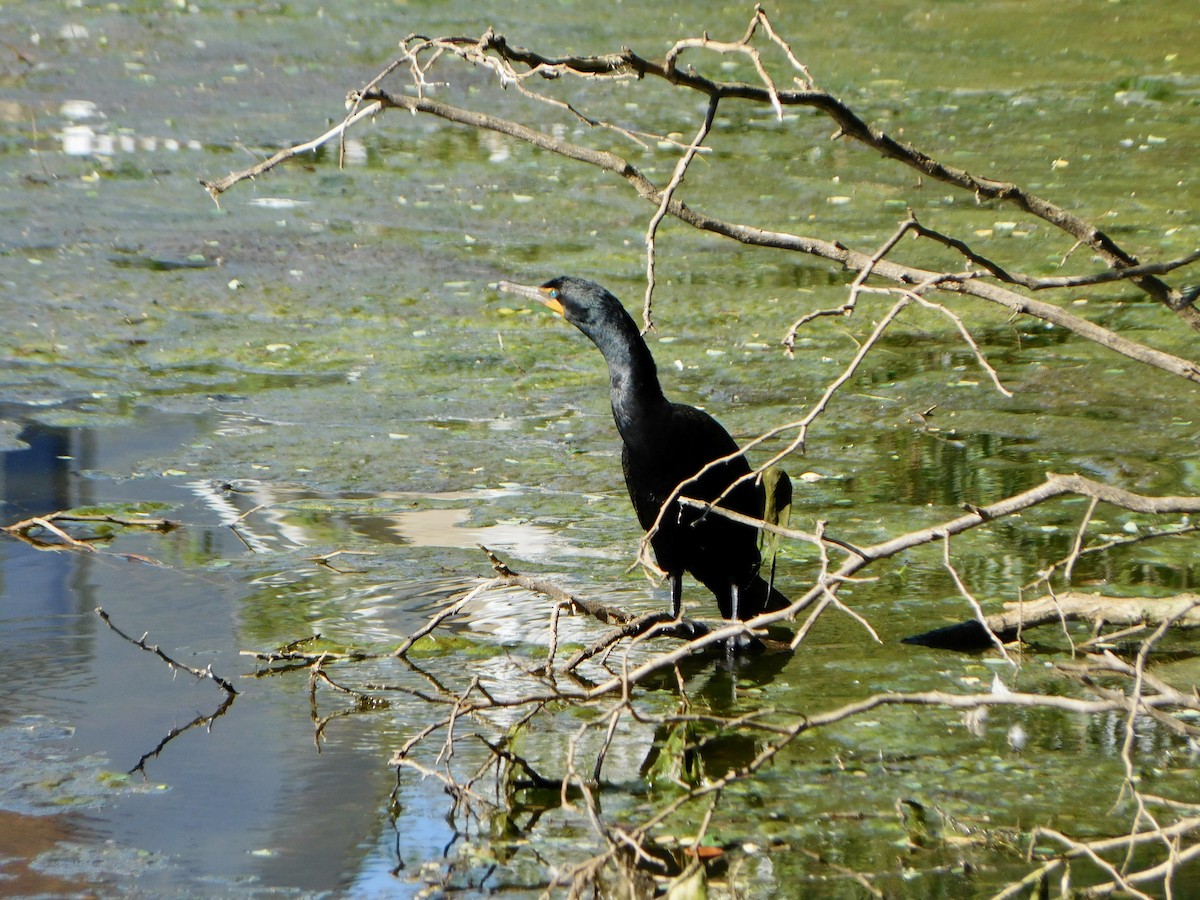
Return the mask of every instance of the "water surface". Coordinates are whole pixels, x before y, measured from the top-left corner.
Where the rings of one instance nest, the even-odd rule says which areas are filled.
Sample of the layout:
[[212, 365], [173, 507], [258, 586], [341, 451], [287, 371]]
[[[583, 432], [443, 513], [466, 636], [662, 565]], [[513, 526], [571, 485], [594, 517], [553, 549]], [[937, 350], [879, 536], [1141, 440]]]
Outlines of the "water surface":
[[[265, 676], [243, 651], [268, 650], [320, 634], [339, 645], [382, 652], [491, 574], [481, 542], [513, 564], [625, 609], [660, 609], [666, 596], [629, 567], [639, 534], [624, 495], [600, 358], [573, 328], [488, 289], [500, 277], [533, 282], [564, 272], [594, 277], [639, 306], [646, 207], [614, 181], [512, 142], [423, 119], [384, 117], [357, 130], [344, 170], [325, 152], [229, 192], [217, 209], [197, 183], [321, 131], [342, 114], [341, 97], [380, 69], [405, 33], [481, 33], [489, 24], [547, 52], [609, 52], [626, 43], [653, 57], [681, 36], [740, 36], [751, 9], [708, 2], [679, 11], [623, 6], [618, 16], [571, 4], [332, 7], [306, 1], [281, 4], [3, 5], [0, 191], [2, 521], [83, 506], [170, 518], [174, 531], [72, 525], [98, 552], [52, 551], [0, 540], [0, 639], [8, 662], [0, 731], [2, 852], [24, 893], [168, 891], [186, 895], [282, 891], [414, 895], [427, 886], [536, 893], [550, 864], [576, 861], [598, 843], [584, 815], [535, 798], [513, 812], [539, 852], [493, 821], [455, 831], [441, 787], [386, 765], [432, 714], [394, 689], [385, 708], [361, 709], [296, 672]], [[1189, 253], [1200, 238], [1192, 160], [1199, 75], [1193, 5], [994, 3], [796, 5], [767, 11], [820, 81], [876, 124], [950, 163], [1019, 182], [1108, 228], [1129, 250], [1151, 260]], [[944, 318], [911, 309], [811, 434], [808, 455], [787, 468], [822, 476], [797, 494], [798, 525], [825, 518], [843, 539], [867, 543], [1026, 489], [1050, 471], [1076, 471], [1144, 493], [1197, 493], [1195, 389], [1028, 320], [952, 301], [1015, 398], [996, 393]], [[713, 834], [741, 852], [742, 890], [768, 896], [791, 884], [849, 897], [858, 891], [812, 853], [916, 896], [987, 893], [1028, 870], [1017, 851], [904, 854], [897, 800], [920, 801], [976, 828], [1057, 827], [1087, 837], [1121, 828], [1121, 718], [998, 711], [980, 735], [949, 713], [891, 710], [798, 740], [762, 778], [729, 790]], [[842, 302], [847, 278], [824, 263], [735, 246], [664, 223], [653, 348], [670, 395], [713, 410], [740, 438], [802, 414], [849, 359], [883, 307], [806, 328], [791, 361], [777, 342], [803, 311]], [[875, 249], [908, 208], [1024, 272], [1056, 273], [1072, 242], [1001, 207], [983, 206], [829, 136], [828, 121], [729, 105], [722, 109], [713, 159], [688, 175], [686, 200], [715, 213]], [[970, 615], [934, 548], [908, 555], [842, 595], [877, 628], [879, 645], [846, 617], [826, 616], [797, 655], [726, 668], [701, 660], [684, 671], [694, 703], [725, 713], [768, 705], [795, 716], [885, 690], [984, 690], [998, 671], [1016, 688], [1058, 690], [1045, 665], [1069, 654], [1054, 634], [1017, 673], [984, 658], [911, 648], [899, 638]], [[348, 684], [462, 690], [470, 673], [509, 685], [545, 656], [549, 609], [523, 592], [484, 594], [415, 669], [389, 658], [329, 670]], [[1068, 502], [973, 535], [956, 545], [956, 567], [978, 596], [997, 604], [1070, 548], [1081, 509]], [[1194, 586], [1192, 554], [1180, 543], [1140, 545], [1081, 564], [1078, 579], [1117, 592], [1165, 593]], [[1074, 312], [1186, 356], [1194, 337], [1134, 291], [1116, 286], [1072, 297]], [[577, 97], [626, 124], [692, 133], [695, 104], [658, 86], [622, 85]], [[613, 747], [605, 815], [634, 822], [659, 798], [640, 775], [659, 733], [629, 724]], [[128, 774], [175, 729], [219, 711], [223, 694], [119, 638], [94, 609], [183, 663], [233, 681], [240, 694], [218, 718], [183, 732]], [[1141, 736], [1150, 780], [1166, 794], [1195, 776], [1187, 745], [1146, 724]], [[466, 71], [440, 96], [550, 123], [556, 117]], [[526, 740], [529, 758], [552, 768], [577, 724], [566, 713]], [[757, 749], [739, 736], [714, 737], [704, 762], [717, 774]], [[665, 179], [675, 158], [661, 148], [613, 144], [651, 175]], [[784, 587], [797, 588], [816, 570], [812, 552], [801, 544], [787, 550]], [[1163, 523], [1101, 507], [1093, 532], [1118, 533]], [[572, 619], [562, 638], [586, 643], [600, 626]], [[499, 715], [474, 725], [493, 738], [511, 725]], [[1008, 746], [1014, 723], [1030, 736], [1024, 755]], [[646, 698], [656, 712], [674, 710], [670, 690]], [[1182, 646], [1174, 674], [1194, 684]], [[946, 259], [915, 246], [912, 262]], [[564, 135], [591, 138], [575, 120]]]

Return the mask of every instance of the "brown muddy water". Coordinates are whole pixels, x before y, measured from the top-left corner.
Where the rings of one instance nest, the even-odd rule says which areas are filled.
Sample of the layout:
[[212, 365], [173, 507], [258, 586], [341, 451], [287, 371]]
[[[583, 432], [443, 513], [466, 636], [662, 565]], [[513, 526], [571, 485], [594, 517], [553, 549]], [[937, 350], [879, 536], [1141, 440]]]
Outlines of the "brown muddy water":
[[[72, 528], [99, 552], [56, 552], [0, 538], [0, 647], [6, 660], [0, 741], [0, 893], [19, 895], [275, 896], [539, 893], [551, 868], [582, 860], [601, 844], [578, 809], [525, 809], [520, 838], [453, 820], [441, 788], [387, 766], [390, 755], [429, 720], [429, 709], [392, 692], [386, 708], [363, 709], [323, 688], [313, 708], [305, 671], [259, 676], [251, 652], [321, 635], [341, 645], [386, 650], [491, 573], [480, 542], [514, 565], [616, 606], [657, 610], [667, 597], [628, 569], [639, 535], [622, 487], [601, 359], [576, 331], [489, 288], [502, 277], [530, 283], [566, 272], [600, 280], [637, 308], [647, 208], [608, 178], [498, 138], [395, 114], [356, 130], [344, 169], [326, 152], [234, 189], [216, 207], [198, 184], [322, 131], [341, 116], [343, 94], [376, 74], [405, 34], [479, 34], [489, 25], [543, 51], [611, 52], [626, 44], [653, 57], [684, 35], [741, 36], [752, 7], [704, 1], [681, 13], [648, 5], [403, 3], [37, 2], [0, 2], [0, 502], [2, 524], [67, 508], [171, 519], [171, 532], [101, 525]], [[765, 5], [819, 81], [879, 125], [955, 165], [1017, 181], [1099, 223], [1146, 261], [1180, 256], [1200, 245], [1200, 187], [1194, 178], [1200, 60], [1193, 3], [865, 2]], [[1001, 397], [943, 319], [914, 312], [884, 343], [786, 467], [818, 476], [797, 495], [800, 528], [824, 517], [843, 538], [867, 543], [1033, 486], [1049, 471], [1076, 471], [1144, 493], [1198, 493], [1196, 389], [1034, 323], [959, 307], [1014, 399]], [[981, 734], [947, 711], [862, 717], [797, 742], [762, 779], [728, 791], [713, 832], [738, 854], [745, 895], [861, 896], [845, 869], [878, 872], [892, 896], [985, 896], [1028, 870], [1017, 849], [910, 856], [896, 804], [915, 799], [979, 828], [1055, 827], [1088, 837], [1121, 829], [1122, 719], [999, 710]], [[708, 407], [741, 438], [802, 414], [846, 363], [880, 311], [807, 329], [790, 361], [777, 343], [800, 312], [841, 302], [848, 278], [820, 263], [732, 246], [663, 225], [654, 348], [669, 396]], [[712, 161], [688, 176], [688, 202], [768, 226], [794, 229], [871, 251], [912, 205], [937, 228], [970, 236], [1015, 268], [1049, 274], [1071, 247], [1043, 225], [1020, 222], [829, 139], [827, 121], [727, 107]], [[966, 656], [909, 647], [900, 638], [971, 615], [934, 551], [906, 555], [843, 595], [881, 634], [877, 645], [849, 618], [827, 615], [796, 655], [726, 667], [701, 659], [685, 671], [694, 701], [718, 712], [761, 706], [814, 712], [882, 690], [978, 690], [1000, 673], [1012, 688], [1047, 689], [1066, 642], [1051, 635], [1015, 672], [992, 655]], [[464, 670], [507, 685], [546, 654], [548, 607], [531, 594], [484, 594], [415, 668], [387, 659], [331, 672], [351, 684], [461, 685]], [[1070, 548], [1082, 504], [1061, 504], [960, 541], [954, 562], [977, 596], [997, 604]], [[1080, 581], [1135, 595], [1196, 588], [1192, 543], [1137, 545], [1080, 566]], [[1116, 286], [1072, 297], [1073, 311], [1192, 359], [1194, 336], [1136, 292]], [[613, 746], [605, 814], [637, 816], [653, 798], [638, 774], [657, 735], [630, 725]], [[664, 91], [620, 88], [593, 101], [641, 128], [691, 133], [697, 111]], [[1165, 794], [1195, 787], [1196, 748], [1147, 724], [1139, 733], [1148, 778]], [[445, 90], [450, 100], [550, 121], [470, 71]], [[124, 641], [94, 613], [100, 606], [123, 631], [236, 685], [237, 700]], [[555, 760], [575, 723], [568, 715], [527, 740], [531, 759]], [[1165, 522], [1102, 508], [1094, 533], [1126, 534]], [[803, 545], [786, 551], [783, 586], [801, 586], [815, 561]], [[752, 749], [732, 739], [712, 741], [711, 772], [743, 760]], [[1180, 641], [1169, 664], [1178, 682], [1196, 684], [1192, 647]], [[651, 146], [636, 161], [665, 180], [675, 157]], [[561, 640], [592, 641], [600, 626], [570, 619]], [[512, 724], [498, 717], [472, 726], [494, 737]], [[1012, 725], [1029, 735], [1024, 754], [1010, 749]], [[672, 710], [670, 690], [646, 703]]]

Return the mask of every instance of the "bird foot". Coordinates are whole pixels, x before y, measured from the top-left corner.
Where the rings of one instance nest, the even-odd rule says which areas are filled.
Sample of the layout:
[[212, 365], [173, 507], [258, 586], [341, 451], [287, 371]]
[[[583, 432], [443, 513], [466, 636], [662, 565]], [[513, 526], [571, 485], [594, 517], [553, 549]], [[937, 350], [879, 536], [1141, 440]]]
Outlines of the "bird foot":
[[751, 655], [762, 652], [765, 648], [765, 644], [756, 636], [748, 632], [743, 632], [725, 639], [722, 643], [727, 657], [733, 657]]

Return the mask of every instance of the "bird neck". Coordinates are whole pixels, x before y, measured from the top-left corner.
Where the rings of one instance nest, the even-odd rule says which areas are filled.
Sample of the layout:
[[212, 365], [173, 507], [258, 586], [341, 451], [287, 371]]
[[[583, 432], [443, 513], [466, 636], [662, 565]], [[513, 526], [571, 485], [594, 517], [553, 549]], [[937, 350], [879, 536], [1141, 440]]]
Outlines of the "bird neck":
[[615, 422], [626, 444], [635, 447], [640, 439], [645, 437], [644, 423], [659, 418], [668, 404], [660, 385], [654, 360], [633, 320], [625, 315], [615, 328], [607, 331], [604, 342], [597, 342], [609, 367], [611, 402]]

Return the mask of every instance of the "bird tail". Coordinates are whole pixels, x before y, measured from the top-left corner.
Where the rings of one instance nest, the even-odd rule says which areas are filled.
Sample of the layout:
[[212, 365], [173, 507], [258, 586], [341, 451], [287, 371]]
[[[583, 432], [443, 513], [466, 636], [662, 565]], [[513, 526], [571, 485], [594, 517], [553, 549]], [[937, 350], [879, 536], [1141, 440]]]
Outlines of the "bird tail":
[[[768, 579], [758, 576], [742, 591], [744, 618], [764, 612], [780, 610], [791, 605], [791, 600], [774, 587], [777, 557], [782, 541], [780, 534], [764, 530], [760, 532], [759, 542], [763, 568], [767, 570]], [[763, 520], [770, 524], [785, 528], [789, 527], [793, 491], [790, 479], [785, 470], [777, 466], [770, 466], [761, 475], [764, 492], [764, 507]]]

